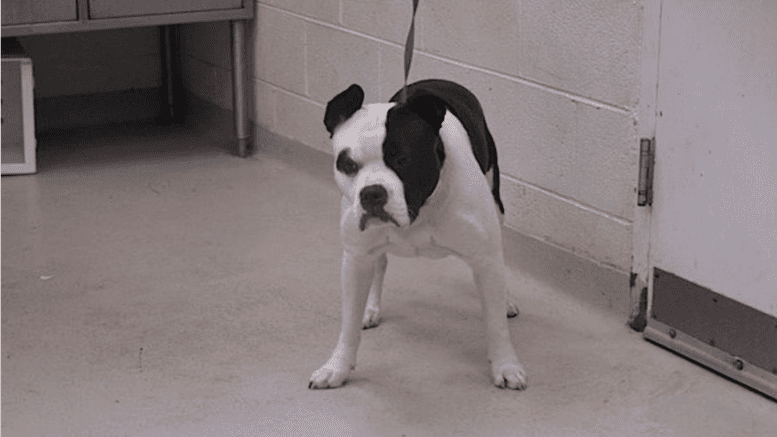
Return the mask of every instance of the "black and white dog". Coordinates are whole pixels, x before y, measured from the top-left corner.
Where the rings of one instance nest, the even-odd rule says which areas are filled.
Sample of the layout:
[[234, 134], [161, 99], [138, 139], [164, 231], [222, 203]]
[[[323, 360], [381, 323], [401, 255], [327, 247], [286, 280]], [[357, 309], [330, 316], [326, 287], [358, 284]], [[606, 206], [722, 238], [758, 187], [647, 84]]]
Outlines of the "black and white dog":
[[496, 147], [487, 127], [481, 106], [474, 95], [461, 85], [441, 80], [424, 80], [408, 86], [406, 102], [398, 103], [400, 92], [393, 96], [390, 103], [363, 105], [364, 91], [356, 84], [333, 98], [327, 105], [324, 122], [331, 136], [335, 157], [335, 178], [342, 192], [340, 233], [344, 249], [341, 276], [343, 295], [342, 327], [338, 343], [329, 360], [311, 375], [309, 388], [330, 388], [342, 385], [355, 364], [361, 329], [378, 326], [382, 284], [387, 266], [387, 253], [409, 257], [421, 256], [435, 258], [457, 255], [472, 268], [476, 285], [481, 293], [487, 327], [488, 351], [493, 383], [500, 388], [525, 389], [527, 379], [510, 340], [506, 317], [517, 315], [517, 306], [508, 301], [501, 232], [504, 210], [500, 197]]

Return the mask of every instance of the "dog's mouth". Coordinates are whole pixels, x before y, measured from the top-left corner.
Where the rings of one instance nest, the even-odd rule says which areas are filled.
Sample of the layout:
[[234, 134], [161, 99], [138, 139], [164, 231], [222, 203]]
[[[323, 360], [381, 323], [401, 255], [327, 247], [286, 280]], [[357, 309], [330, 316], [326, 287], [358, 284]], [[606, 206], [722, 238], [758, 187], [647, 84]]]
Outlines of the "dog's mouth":
[[392, 223], [398, 227], [400, 226], [396, 219], [384, 210], [381, 209], [377, 211], [372, 211], [366, 212], [362, 215], [360, 220], [359, 227], [360, 231], [364, 231], [367, 227], [370, 220], [374, 219], [379, 221], [382, 223]]

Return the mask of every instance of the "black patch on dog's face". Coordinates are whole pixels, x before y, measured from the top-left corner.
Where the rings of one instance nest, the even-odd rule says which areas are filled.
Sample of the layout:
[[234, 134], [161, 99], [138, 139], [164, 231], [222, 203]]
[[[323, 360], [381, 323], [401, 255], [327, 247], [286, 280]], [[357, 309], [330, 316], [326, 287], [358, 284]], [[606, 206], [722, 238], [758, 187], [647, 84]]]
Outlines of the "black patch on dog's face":
[[444, 103], [439, 99], [427, 95], [410, 101], [403, 105], [397, 105], [388, 111], [386, 123], [386, 136], [383, 146], [383, 155], [384, 163], [395, 172], [403, 184], [406, 204], [411, 222], [416, 219], [424, 203], [433, 192], [438, 183], [445, 155], [442, 141], [439, 134], [446, 110]]
[[350, 157], [350, 148], [346, 148], [341, 151], [338, 155], [336, 161], [336, 169], [347, 176], [352, 177], [356, 175], [361, 168], [361, 165], [355, 161]]

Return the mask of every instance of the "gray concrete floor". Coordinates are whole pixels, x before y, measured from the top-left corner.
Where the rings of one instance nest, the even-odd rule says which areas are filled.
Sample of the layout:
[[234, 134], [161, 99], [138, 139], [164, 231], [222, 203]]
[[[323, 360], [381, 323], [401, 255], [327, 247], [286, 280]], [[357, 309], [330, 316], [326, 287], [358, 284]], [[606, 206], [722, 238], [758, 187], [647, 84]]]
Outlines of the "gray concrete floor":
[[365, 435], [664, 436], [767, 436], [777, 431], [777, 403], [649, 343], [625, 326], [626, 275], [612, 272], [521, 235], [505, 233], [511, 287], [520, 297], [522, 315], [510, 321], [512, 337], [529, 377], [528, 391], [503, 391], [490, 386], [481, 311], [468, 268], [453, 258], [437, 261], [389, 258], [382, 326], [364, 332], [358, 366], [344, 388], [320, 391], [308, 390], [308, 377], [329, 356], [339, 331], [339, 194], [332, 180], [328, 158], [262, 133], [263, 150], [248, 160], [229, 155], [229, 116], [211, 110], [195, 114], [188, 125], [161, 128], [141, 123], [40, 134], [39, 175], [2, 177], [2, 436], [136, 436]]

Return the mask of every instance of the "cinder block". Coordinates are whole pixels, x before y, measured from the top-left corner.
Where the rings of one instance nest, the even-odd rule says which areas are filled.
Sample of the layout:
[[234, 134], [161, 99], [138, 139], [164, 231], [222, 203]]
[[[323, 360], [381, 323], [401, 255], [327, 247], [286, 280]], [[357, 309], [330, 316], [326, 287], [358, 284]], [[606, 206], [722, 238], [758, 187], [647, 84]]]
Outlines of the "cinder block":
[[334, 24], [340, 24], [340, 0], [274, 0], [270, 3], [279, 8]]
[[420, 50], [461, 61], [466, 63], [516, 76], [518, 72], [519, 58], [519, 1], [486, 2], [476, 1], [459, 1], [453, 6], [447, 2], [431, 2], [419, 3], [417, 30], [422, 36], [417, 46]]
[[551, 86], [615, 105], [632, 108], [636, 106], [639, 87], [639, 48], [641, 3], [618, 0], [522, 0], [518, 22], [519, 40], [520, 76]]
[[379, 65], [378, 43], [351, 33], [309, 22], [306, 26], [307, 36], [307, 67], [308, 95], [315, 101], [324, 104], [337, 94], [345, 89], [353, 83], [359, 84], [365, 91], [365, 102], [374, 102], [378, 99]]
[[26, 51], [35, 61], [36, 97], [41, 98], [63, 95], [73, 95], [155, 87], [160, 85], [159, 30], [152, 27], [51, 35], [40, 35], [18, 38]]
[[185, 89], [210, 102], [215, 103], [216, 95], [213, 91], [215, 76], [212, 70], [214, 65], [210, 65], [199, 59], [187, 54], [182, 54], [181, 59], [181, 72], [183, 85]]
[[[411, 22], [412, 8], [412, 2], [407, 0], [389, 0], [377, 2], [366, 2], [362, 0], [342, 0], [342, 24], [346, 27], [394, 43], [404, 45]], [[417, 22], [416, 29], [416, 47], [419, 47], [420, 30]], [[423, 1], [418, 8], [424, 7]]]
[[161, 67], [158, 55], [143, 55], [128, 58], [120, 57], [87, 60], [77, 59], [70, 60], [60, 59], [35, 65], [36, 93], [36, 98], [44, 98], [53, 96], [85, 94], [125, 90], [157, 87], [161, 85]]
[[325, 107], [321, 104], [312, 101], [303, 97], [279, 90], [275, 91], [276, 104], [276, 132], [288, 138], [292, 139], [319, 150], [331, 154], [331, 144], [323, 123]]
[[[139, 27], [132, 28], [58, 34], [37, 35], [18, 38], [27, 51], [32, 56], [47, 62], [64, 59], [69, 61], [101, 59], [107, 57], [131, 57], [159, 54], [159, 31], [157, 27]], [[36, 68], [41, 62], [36, 59]]]
[[494, 136], [499, 139], [508, 138], [511, 144], [507, 147], [501, 147], [500, 167], [505, 173], [619, 217], [632, 220], [634, 212], [634, 190], [637, 178], [637, 143], [632, 119], [628, 114], [593, 107], [557, 94], [522, 84], [507, 82], [502, 88], [504, 93], [496, 94], [492, 105], [506, 109], [494, 116]]
[[[474, 92], [480, 100], [486, 89], [492, 88], [493, 75], [475, 70], [453, 60], [443, 59], [417, 51], [413, 55], [408, 81], [410, 83], [426, 79], [444, 79], [453, 81], [465, 86]], [[381, 95], [384, 100], [389, 98], [402, 87], [404, 76], [404, 48], [397, 48], [387, 45], [381, 45]]]
[[[394, 93], [402, 87], [404, 76], [404, 49], [387, 43], [379, 43], [379, 49], [380, 65], [379, 69], [378, 100], [375, 102], [387, 102]], [[415, 68], [415, 64], [411, 68], [411, 73]]]
[[255, 33], [252, 37], [256, 43], [254, 57], [254, 70], [257, 78], [287, 90], [303, 95], [305, 94], [305, 20], [273, 9], [260, 6], [257, 12], [256, 23], [253, 27]]
[[628, 271], [631, 263], [631, 223], [610, 218], [554, 195], [537, 189], [504, 175], [501, 180], [502, 199], [505, 204], [505, 225], [517, 231], [557, 245], [577, 255], [597, 261], [623, 271]]
[[204, 99], [226, 110], [232, 110], [232, 75], [230, 70], [187, 55], [183, 57], [184, 81], [184, 87]]
[[[464, 5], [451, 8], [422, 2], [417, 24], [416, 47], [409, 82], [430, 78], [452, 79], [471, 89], [480, 100], [500, 152], [504, 199], [508, 211], [507, 226], [624, 271], [630, 267], [632, 203], [637, 169], [636, 133], [630, 113], [613, 106], [630, 107], [637, 98], [637, 64], [628, 56], [637, 55], [638, 5], [605, 1], [550, 4], [528, 0], [524, 2], [499, 2], [486, 8]], [[278, 78], [258, 78], [256, 94], [265, 93], [276, 107], [261, 116], [275, 132], [330, 154], [331, 147], [321, 121], [326, 102], [353, 82], [365, 88], [367, 102], [387, 101], [403, 84], [403, 41], [409, 24], [411, 2], [393, 1], [372, 5], [354, 0], [341, 0], [343, 28], [321, 24], [274, 10], [276, 18], [286, 16], [303, 22], [305, 93], [281, 84]], [[567, 94], [579, 95], [604, 102], [604, 106], [575, 99]], [[295, 8], [294, 13], [311, 17], [307, 13]], [[280, 51], [264, 61], [274, 62]], [[282, 72], [287, 76], [293, 71], [286, 67]], [[304, 2], [298, 8], [312, 7]], [[265, 44], [259, 36], [256, 44]], [[275, 5], [283, 2], [266, 0]]]
[[231, 50], [227, 49], [231, 46], [231, 40], [229, 23], [224, 21], [218, 21], [183, 25], [180, 32], [181, 53], [194, 57], [201, 60], [227, 69], [231, 69]]
[[246, 82], [251, 84], [255, 103], [255, 108], [252, 116], [254, 121], [260, 126], [271, 131], [276, 131], [276, 122], [275, 118], [276, 110], [276, 95], [278, 92], [265, 82], [258, 80], [250, 80]]
[[503, 111], [503, 108], [488, 107], [490, 93], [505, 93], [504, 89], [495, 89], [500, 78], [489, 73], [473, 69], [456, 61], [416, 52], [411, 69], [409, 82], [414, 82], [422, 79], [437, 78], [451, 80], [467, 87], [477, 96], [483, 107], [487, 118], [492, 118], [491, 112]]
[[[215, 65], [188, 55], [182, 55], [182, 70], [184, 87], [192, 93], [218, 106], [227, 110], [232, 110], [232, 74], [230, 69]], [[248, 81], [249, 88], [246, 92], [251, 96], [250, 81]]]
[[[211, 74], [215, 81], [211, 92], [215, 97], [214, 103], [221, 107], [229, 110], [233, 110], [232, 73], [231, 68], [226, 68], [219, 66], [213, 65], [211, 69]], [[250, 101], [248, 101], [249, 107], [250, 105]]]
[[628, 114], [607, 109], [600, 109], [541, 88], [416, 53], [410, 81], [433, 77], [453, 80], [471, 89], [480, 101], [499, 151], [500, 167], [502, 172], [619, 217], [631, 220], [633, 216], [633, 191], [636, 183], [637, 167], [637, 145], [632, 118]]

